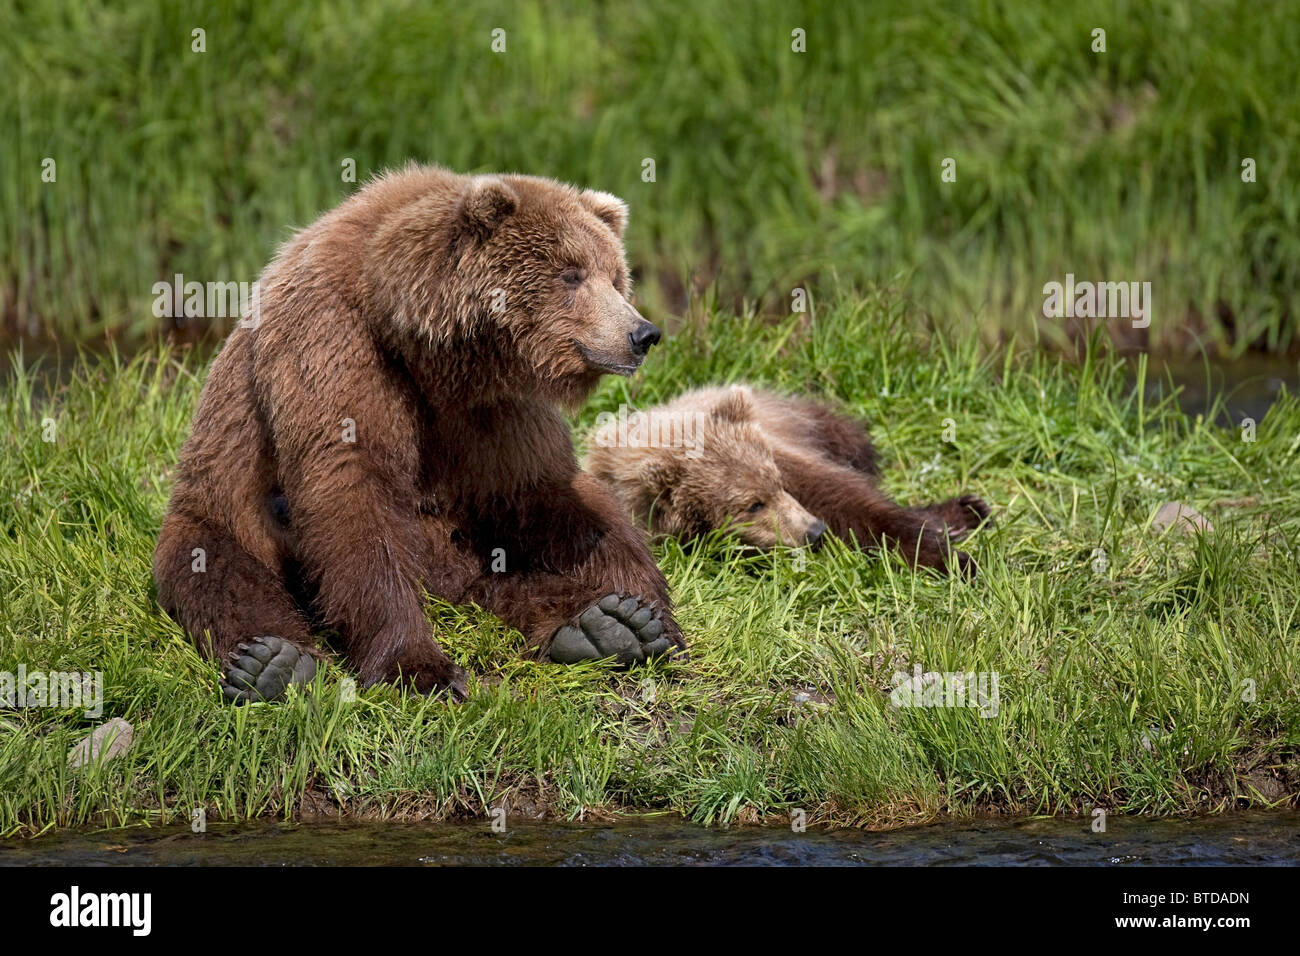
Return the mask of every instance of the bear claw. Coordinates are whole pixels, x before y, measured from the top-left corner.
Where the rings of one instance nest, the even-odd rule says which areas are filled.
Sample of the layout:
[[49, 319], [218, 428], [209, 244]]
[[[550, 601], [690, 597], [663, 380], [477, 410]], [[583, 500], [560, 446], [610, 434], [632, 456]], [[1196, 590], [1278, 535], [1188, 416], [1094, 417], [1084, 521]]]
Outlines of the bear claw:
[[646, 604], [638, 597], [611, 593], [579, 614], [575, 622], [557, 629], [550, 646], [549, 655], [553, 662], [569, 664], [581, 661], [613, 657], [626, 666], [669, 653], [674, 646], [663, 633], [663, 623], [654, 604]]
[[290, 641], [272, 635], [263, 635], [241, 644], [229, 655], [227, 668], [222, 678], [222, 692], [226, 700], [236, 704], [260, 701], [275, 701], [283, 698], [289, 686], [305, 684], [313, 678], [316, 670], [316, 661], [311, 655]]

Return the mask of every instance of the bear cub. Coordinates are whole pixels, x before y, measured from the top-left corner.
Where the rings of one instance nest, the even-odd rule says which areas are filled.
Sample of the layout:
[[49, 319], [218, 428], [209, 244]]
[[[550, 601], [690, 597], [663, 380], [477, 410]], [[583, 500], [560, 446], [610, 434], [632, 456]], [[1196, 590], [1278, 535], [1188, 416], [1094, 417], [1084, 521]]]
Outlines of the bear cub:
[[989, 518], [990, 508], [978, 497], [966, 495], [935, 504], [909, 508], [894, 503], [879, 490], [876, 452], [862, 424], [819, 403], [738, 385], [692, 390], [669, 403], [619, 419], [610, 416], [599, 422], [589, 438], [585, 468], [612, 488], [627, 509], [656, 533], [691, 539], [718, 528], [732, 527], [742, 542], [759, 549], [816, 544], [826, 531], [870, 549], [888, 541], [912, 564], [942, 570], [975, 571], [972, 558], [951, 546]]
[[285, 243], [259, 280], [258, 308], [229, 336], [210, 371], [176, 473], [175, 485], [154, 556], [159, 602], [223, 670], [224, 695], [234, 702], [275, 699], [316, 672], [318, 632], [332, 630], [363, 682], [398, 681], [424, 692], [466, 693], [465, 674], [436, 643], [424, 613], [424, 594], [484, 608], [524, 633], [531, 655], [564, 662], [612, 656], [627, 664], [685, 648], [647, 539], [607, 488], [580, 470], [562, 409], [578, 407], [603, 374], [633, 374], [661, 334], [632, 307], [623, 243], [627, 206], [613, 195], [520, 175], [464, 176], [439, 168], [411, 166], [373, 181]]

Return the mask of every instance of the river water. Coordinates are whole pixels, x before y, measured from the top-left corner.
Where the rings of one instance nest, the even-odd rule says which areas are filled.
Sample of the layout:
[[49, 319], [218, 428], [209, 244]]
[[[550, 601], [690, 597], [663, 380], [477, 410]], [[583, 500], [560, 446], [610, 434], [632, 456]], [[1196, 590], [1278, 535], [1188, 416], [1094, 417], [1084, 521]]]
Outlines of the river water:
[[[1251, 353], [1230, 361], [1205, 361], [1192, 358], [1154, 358], [1149, 362], [1144, 393], [1149, 403], [1177, 390], [1179, 406], [1189, 415], [1210, 415], [1216, 398], [1223, 400], [1215, 416], [1217, 424], [1234, 427], [1246, 416], [1260, 422], [1284, 388], [1294, 394], [1300, 386], [1300, 365], [1295, 357]], [[1130, 383], [1135, 383], [1136, 363], [1130, 358], [1127, 370]]]
[[488, 823], [308, 823], [259, 822], [209, 825], [205, 833], [195, 834], [187, 827], [91, 831], [63, 831], [32, 839], [0, 841], [0, 865], [394, 865], [399, 866], [502, 865], [632, 866], [641, 865], [1074, 865], [1078, 866], [1295, 865], [1300, 862], [1300, 811], [1247, 811], [1211, 817], [1150, 819], [1109, 816], [1105, 832], [1095, 834], [1086, 818], [991, 818], [939, 823], [880, 832], [810, 829], [802, 833], [775, 827], [705, 828], [662, 816], [628, 818], [612, 823], [586, 824], [532, 823], [509, 826], [504, 833], [494, 833]]

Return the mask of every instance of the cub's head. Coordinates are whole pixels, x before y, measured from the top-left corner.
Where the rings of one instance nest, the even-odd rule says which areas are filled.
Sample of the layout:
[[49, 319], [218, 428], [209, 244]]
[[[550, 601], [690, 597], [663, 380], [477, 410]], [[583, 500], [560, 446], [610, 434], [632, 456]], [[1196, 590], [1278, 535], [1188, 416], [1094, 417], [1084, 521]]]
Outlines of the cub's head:
[[411, 310], [429, 339], [470, 341], [495, 368], [485, 371], [484, 380], [505, 383], [515, 394], [529, 390], [565, 404], [581, 403], [603, 373], [632, 375], [662, 334], [630, 304], [630, 278], [622, 242], [628, 207], [612, 194], [575, 188], [547, 179], [514, 175], [455, 177], [456, 195], [436, 194], [420, 200], [440, 224], [430, 252], [442, 251], [443, 267], [427, 286], [435, 291], [428, 307]]
[[719, 528], [729, 528], [746, 544], [759, 549], [817, 543], [826, 527], [785, 490], [770, 446], [755, 418], [750, 390], [740, 385], [727, 390], [719, 400], [694, 407], [688, 402], [638, 413], [624, 423], [608, 421], [597, 430], [586, 465], [595, 476], [610, 482], [626, 504], [657, 532], [690, 539]]

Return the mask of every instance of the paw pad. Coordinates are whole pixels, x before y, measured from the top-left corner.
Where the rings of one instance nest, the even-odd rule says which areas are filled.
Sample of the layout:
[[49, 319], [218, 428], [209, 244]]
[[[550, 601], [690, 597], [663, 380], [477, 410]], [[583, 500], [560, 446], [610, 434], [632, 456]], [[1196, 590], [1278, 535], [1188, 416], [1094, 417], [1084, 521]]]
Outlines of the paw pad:
[[294, 643], [275, 636], [265, 635], [240, 644], [228, 657], [228, 663], [222, 679], [223, 696], [230, 702], [237, 704], [259, 701], [274, 701], [284, 698], [288, 686], [304, 684], [312, 679], [316, 670], [316, 660]]
[[625, 666], [670, 653], [674, 645], [663, 633], [664, 627], [655, 604], [643, 602], [640, 597], [610, 594], [578, 615], [575, 623], [563, 626], [554, 635], [550, 648], [550, 659], [559, 663], [575, 663], [579, 661], [614, 657]]

